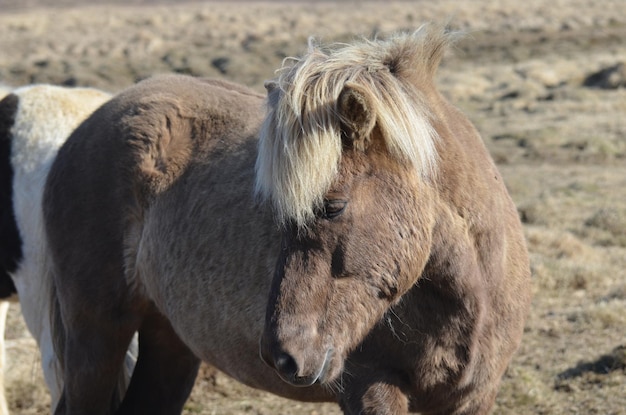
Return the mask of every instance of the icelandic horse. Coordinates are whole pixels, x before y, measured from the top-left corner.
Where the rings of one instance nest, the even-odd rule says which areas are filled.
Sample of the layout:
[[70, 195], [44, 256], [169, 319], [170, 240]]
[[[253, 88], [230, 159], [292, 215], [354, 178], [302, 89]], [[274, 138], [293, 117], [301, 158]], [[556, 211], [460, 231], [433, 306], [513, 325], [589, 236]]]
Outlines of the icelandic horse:
[[[268, 82], [267, 110], [262, 96], [236, 84], [177, 75], [155, 77], [136, 84], [106, 103], [76, 129], [58, 153], [46, 183], [44, 205], [46, 230], [54, 265], [52, 291], [55, 347], [63, 363], [64, 389], [56, 414], [180, 413], [192, 387], [201, 359], [247, 385], [297, 400], [338, 402], [346, 414], [485, 414], [492, 408], [502, 375], [520, 341], [530, 301], [530, 273], [526, 247], [517, 211], [493, 162], [473, 125], [436, 90], [434, 79], [437, 66], [454, 35], [429, 24], [416, 32], [329, 48], [312, 47], [302, 59], [287, 62], [275, 81]], [[133, 332], [139, 331], [139, 356], [125, 397], [117, 395], [114, 386]]]

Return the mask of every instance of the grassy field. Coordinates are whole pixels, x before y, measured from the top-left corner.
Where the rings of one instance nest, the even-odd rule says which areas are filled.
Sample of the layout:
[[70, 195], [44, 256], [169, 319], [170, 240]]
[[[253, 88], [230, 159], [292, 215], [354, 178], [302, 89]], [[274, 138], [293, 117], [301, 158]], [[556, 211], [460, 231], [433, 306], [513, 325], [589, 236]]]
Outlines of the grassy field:
[[[0, 1], [0, 82], [14, 86], [35, 82], [93, 86], [115, 92], [154, 73], [175, 72], [227, 78], [263, 90], [262, 85], [286, 57], [302, 53], [311, 34], [324, 41], [349, 41], [357, 37], [413, 29], [426, 20], [444, 21], [468, 33], [444, 61], [438, 79], [440, 89], [474, 121], [501, 170], [524, 223], [531, 257], [535, 295], [523, 342], [506, 375], [497, 401], [496, 414], [626, 414], [626, 41], [626, 17], [623, 0], [556, 0], [549, 3], [539, 0], [374, 2], [199, 2], [180, 5], [146, 1], [98, 3], [87, 6], [77, 1]], [[248, 389], [209, 368], [204, 367], [186, 409], [186, 414], [339, 414], [337, 405], [312, 405], [289, 401]], [[7, 386], [11, 409], [20, 415], [49, 412], [49, 400], [42, 382], [36, 350], [20, 318], [18, 306], [12, 308], [7, 336], [9, 348]]]

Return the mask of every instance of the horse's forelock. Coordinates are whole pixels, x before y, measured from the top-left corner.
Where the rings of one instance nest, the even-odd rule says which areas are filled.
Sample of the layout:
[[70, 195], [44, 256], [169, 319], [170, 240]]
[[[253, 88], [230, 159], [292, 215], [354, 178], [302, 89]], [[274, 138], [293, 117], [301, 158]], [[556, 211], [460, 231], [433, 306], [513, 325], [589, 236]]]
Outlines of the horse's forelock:
[[337, 108], [337, 99], [347, 83], [369, 91], [371, 111], [393, 157], [412, 164], [420, 175], [426, 178], [435, 171], [437, 158], [435, 146], [436, 134], [429, 121], [429, 112], [423, 96], [413, 83], [415, 74], [431, 81], [445, 48], [452, 38], [443, 30], [428, 25], [411, 34], [399, 34], [387, 40], [362, 41], [352, 45], [341, 45], [334, 48], [323, 49], [310, 40], [308, 54], [301, 59], [294, 59], [285, 64], [268, 96], [269, 112], [262, 128], [257, 163], [257, 193], [273, 201], [280, 222], [291, 220], [300, 226], [305, 226], [321, 203], [337, 173], [342, 151], [340, 115]]

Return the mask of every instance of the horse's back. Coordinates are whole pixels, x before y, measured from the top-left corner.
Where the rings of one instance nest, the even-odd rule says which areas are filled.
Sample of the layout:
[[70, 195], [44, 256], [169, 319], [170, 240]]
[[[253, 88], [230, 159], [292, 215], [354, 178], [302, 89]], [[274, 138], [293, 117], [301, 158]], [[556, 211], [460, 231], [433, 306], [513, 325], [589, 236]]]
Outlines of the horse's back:
[[[97, 256], [107, 251], [113, 258], [122, 259], [125, 227], [134, 220], [139, 220], [143, 209], [150, 200], [165, 189], [183, 173], [192, 159], [206, 156], [221, 139], [239, 135], [246, 128], [244, 120], [234, 120], [249, 115], [250, 109], [241, 104], [242, 96], [250, 102], [262, 101], [254, 94], [228, 89], [227, 84], [200, 80], [183, 76], [160, 76], [141, 82], [123, 92], [103, 106], [75, 131], [60, 151], [51, 171], [46, 190], [46, 217], [49, 235], [55, 247], [77, 244]], [[57, 256], [62, 259], [66, 250], [60, 249]], [[70, 234], [64, 231], [68, 228], [76, 230]], [[95, 242], [93, 235], [102, 238]]]

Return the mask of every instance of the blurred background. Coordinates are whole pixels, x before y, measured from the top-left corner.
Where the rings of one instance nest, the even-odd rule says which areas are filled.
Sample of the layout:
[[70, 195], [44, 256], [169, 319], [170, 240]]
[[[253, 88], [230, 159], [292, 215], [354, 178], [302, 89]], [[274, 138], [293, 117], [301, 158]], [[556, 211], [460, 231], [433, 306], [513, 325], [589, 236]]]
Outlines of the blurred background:
[[[310, 35], [323, 42], [349, 42], [361, 36], [381, 36], [397, 30], [413, 30], [426, 21], [446, 22], [467, 34], [447, 55], [438, 74], [439, 89], [475, 123], [503, 175], [522, 218], [531, 256], [535, 295], [523, 342], [504, 379], [495, 414], [626, 414], [626, 10], [624, 0], [497, 0], [384, 1], [370, 2], [275, 1], [193, 2], [134, 0], [85, 1], [75, 0], [0, 0], [0, 83], [13, 86], [37, 83], [95, 87], [115, 93], [139, 80], [155, 74], [172, 72], [229, 79], [263, 92], [263, 81], [272, 77], [284, 58], [303, 54]], [[246, 388], [205, 366], [185, 410], [187, 414], [340, 414], [338, 406], [295, 403]], [[12, 306], [7, 334], [8, 354], [6, 386], [11, 410], [17, 414], [47, 413], [50, 409], [34, 344], [22, 322], [18, 306]]]

